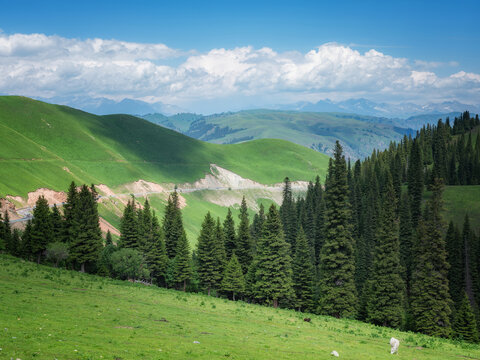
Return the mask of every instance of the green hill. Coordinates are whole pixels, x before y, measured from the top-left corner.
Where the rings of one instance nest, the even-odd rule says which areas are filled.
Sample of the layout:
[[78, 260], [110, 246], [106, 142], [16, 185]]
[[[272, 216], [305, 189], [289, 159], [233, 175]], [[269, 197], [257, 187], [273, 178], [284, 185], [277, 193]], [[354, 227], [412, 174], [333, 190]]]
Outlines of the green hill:
[[[203, 117], [192, 122], [189, 129], [182, 132], [192, 137], [206, 141], [222, 144], [236, 143], [252, 139], [269, 138], [284, 139], [330, 155], [333, 151], [334, 144], [337, 139], [341, 141], [347, 157], [354, 159], [369, 156], [375, 148], [380, 149], [387, 148], [390, 142], [401, 139], [403, 135], [412, 130], [395, 127], [390, 120], [369, 116], [364, 116], [352, 114], [264, 110], [262, 109], [212, 115]], [[169, 118], [172, 124], [177, 128], [175, 119]], [[186, 126], [182, 122], [180, 126]]]
[[211, 144], [196, 140], [132, 116], [122, 115], [97, 116], [67, 107], [48, 104], [23, 97], [0, 97], [0, 196], [11, 195], [25, 196], [27, 192], [42, 187], [58, 190], [65, 190], [71, 180], [81, 183], [105, 184], [115, 186], [140, 179], [161, 183], [182, 183], [197, 180], [209, 172], [210, 164], [214, 163], [247, 178], [266, 184], [281, 182], [285, 176], [295, 179], [310, 180], [317, 174], [324, 176], [328, 161], [326, 156], [304, 147], [280, 140], [261, 140], [232, 145]]
[[[0, 254], [0, 284], [2, 336], [0, 346], [0, 358], [11, 359], [188, 359], [331, 359], [330, 352], [336, 350], [342, 359], [384, 359], [391, 356], [389, 342], [391, 336], [401, 340], [398, 359], [471, 359], [480, 357], [480, 346], [450, 341], [366, 324], [351, 320], [344, 320], [226, 300], [199, 294], [187, 293], [136, 284], [38, 265]], [[303, 321], [304, 317], [312, 318], [310, 323]]]

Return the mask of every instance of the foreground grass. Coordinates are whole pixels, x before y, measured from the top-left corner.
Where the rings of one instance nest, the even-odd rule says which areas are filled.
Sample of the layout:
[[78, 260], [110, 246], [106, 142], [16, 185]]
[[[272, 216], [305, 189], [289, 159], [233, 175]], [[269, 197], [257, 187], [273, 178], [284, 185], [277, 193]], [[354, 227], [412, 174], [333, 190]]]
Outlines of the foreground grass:
[[[332, 350], [338, 350], [342, 359], [383, 359], [389, 357], [389, 340], [392, 335], [401, 340], [399, 359], [439, 359], [480, 358], [480, 346], [459, 343], [373, 326], [350, 320], [342, 320], [249, 304], [118, 281], [37, 265], [0, 254], [0, 321], [1, 325], [0, 348], [0, 359], [190, 359], [328, 359]], [[312, 318], [311, 323], [303, 322], [305, 315]]]

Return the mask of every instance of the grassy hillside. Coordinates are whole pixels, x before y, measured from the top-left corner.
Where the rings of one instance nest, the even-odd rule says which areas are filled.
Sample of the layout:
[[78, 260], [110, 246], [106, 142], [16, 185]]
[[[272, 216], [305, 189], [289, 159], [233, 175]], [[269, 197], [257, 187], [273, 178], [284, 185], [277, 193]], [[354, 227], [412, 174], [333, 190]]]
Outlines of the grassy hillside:
[[[398, 359], [441, 359], [480, 358], [480, 346], [460, 343], [373, 326], [350, 320], [344, 320], [255, 305], [129, 283], [29, 263], [0, 254], [0, 284], [2, 336], [0, 340], [0, 358], [43, 359], [200, 359], [331, 359], [330, 352], [336, 349], [342, 359], [384, 359], [389, 357], [389, 340], [392, 335], [401, 341]], [[312, 319], [311, 323], [303, 322], [305, 315]]]
[[472, 228], [476, 231], [480, 231], [480, 185], [473, 186], [447, 186], [444, 193], [444, 199], [445, 217], [448, 221], [452, 220], [461, 227], [463, 224], [465, 216], [468, 212]]
[[42, 187], [58, 190], [65, 190], [72, 179], [80, 183], [102, 183], [112, 186], [141, 179], [156, 182], [184, 183], [201, 178], [209, 171], [209, 165], [213, 163], [246, 177], [267, 184], [281, 181], [286, 176], [295, 179], [311, 180], [317, 174], [324, 176], [328, 161], [326, 156], [301, 146], [279, 140], [261, 140], [235, 145], [220, 145], [201, 142], [135, 117], [124, 115], [97, 116], [63, 106], [52, 105], [22, 97], [0, 97], [0, 197], [7, 194], [25, 196], [27, 192]]
[[232, 113], [218, 114], [205, 117], [193, 123], [186, 134], [199, 139], [216, 143], [235, 143], [251, 139], [268, 138], [284, 139], [329, 154], [333, 152], [334, 144], [337, 139], [341, 140], [347, 157], [359, 158], [371, 155], [374, 148], [382, 149], [388, 147], [390, 141], [398, 140], [409, 130], [397, 128], [383, 119], [367, 116], [362, 116], [351, 114], [261, 110], [251, 110]]

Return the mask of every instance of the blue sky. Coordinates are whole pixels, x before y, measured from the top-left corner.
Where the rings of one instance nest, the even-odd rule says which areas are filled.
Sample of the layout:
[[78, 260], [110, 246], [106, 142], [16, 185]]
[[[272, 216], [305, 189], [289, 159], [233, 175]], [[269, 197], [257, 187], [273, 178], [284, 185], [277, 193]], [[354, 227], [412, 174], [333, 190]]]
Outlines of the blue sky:
[[[40, 84], [36, 90], [28, 89], [16, 76], [20, 70], [12, 65], [20, 57], [25, 64], [26, 75], [43, 65], [34, 66], [34, 57], [57, 63], [62, 72], [54, 74], [57, 80], [83, 77], [83, 87], [77, 87], [86, 94], [118, 99], [123, 96], [152, 101], [161, 101], [186, 105], [201, 101], [238, 101], [248, 103], [257, 99], [259, 104], [328, 98], [339, 99], [358, 96], [385, 101], [404, 101], [418, 98], [420, 92], [437, 94], [423, 97], [420, 101], [438, 101], [450, 98], [472, 102], [479, 96], [480, 80], [480, 27], [479, 23], [480, 1], [202, 1], [83, 1], [74, 3], [66, 1], [0, 1], [0, 27], [5, 50], [3, 54], [0, 40], [0, 66], [9, 60], [13, 63], [1, 70], [10, 72], [9, 83], [0, 83], [1, 93], [23, 92], [32, 96], [73, 96], [73, 89], [55, 88], [54, 82]], [[167, 55], [157, 53], [144, 59], [139, 53], [115, 54], [118, 62], [115, 69], [108, 67], [107, 60], [94, 51], [90, 60], [98, 62], [104, 73], [112, 73], [112, 84], [94, 86], [94, 75], [79, 69], [81, 63], [90, 63], [86, 54], [82, 61], [48, 56], [74, 46], [74, 41], [85, 47], [89, 38], [135, 44], [160, 44], [172, 51]], [[141, 67], [146, 60], [158, 68], [144, 71], [139, 78], [124, 78], [132, 86], [123, 93], [115, 89], [115, 71], [132, 71], [134, 65], [124, 68], [118, 65], [123, 61], [132, 61]], [[344, 71], [350, 61], [356, 62], [357, 70], [347, 68], [344, 76], [350, 76], [378, 61], [380, 69], [369, 68], [364, 78], [351, 86], [344, 77], [329, 78], [331, 72]], [[323, 66], [326, 62], [352, 57], [342, 68]], [[306, 56], [326, 44], [335, 44], [337, 52], [331, 48], [320, 50], [314, 61]], [[17, 45], [15, 35], [27, 36], [40, 33], [45, 39], [23, 38], [23, 45]], [[397, 86], [393, 89], [380, 79], [366, 81], [371, 75], [380, 74]], [[216, 49], [225, 49], [229, 53], [221, 59], [213, 53], [214, 60], [207, 57]], [[372, 50], [391, 60], [372, 59], [364, 54]], [[218, 92], [199, 86], [201, 81], [224, 89]], [[150, 75], [159, 77], [155, 81], [159, 86], [142, 83]], [[48, 69], [29, 80], [43, 79], [54, 70]], [[266, 56], [256, 53], [263, 48], [271, 49], [275, 54]], [[26, 44], [41, 41], [42, 55], [37, 47], [29, 48]], [[250, 49], [239, 60], [235, 49]], [[184, 91], [189, 82], [196, 84], [197, 91]], [[311, 65], [302, 70], [292, 68], [310, 61]], [[209, 66], [226, 70], [219, 73], [209, 70]], [[108, 51], [117, 51], [118, 47], [111, 43]], [[273, 72], [268, 72], [274, 62], [278, 68]], [[291, 63], [286, 71], [282, 66], [287, 62]], [[245, 64], [244, 72], [235, 72]], [[138, 87], [146, 87], [146, 91], [138, 91]]]

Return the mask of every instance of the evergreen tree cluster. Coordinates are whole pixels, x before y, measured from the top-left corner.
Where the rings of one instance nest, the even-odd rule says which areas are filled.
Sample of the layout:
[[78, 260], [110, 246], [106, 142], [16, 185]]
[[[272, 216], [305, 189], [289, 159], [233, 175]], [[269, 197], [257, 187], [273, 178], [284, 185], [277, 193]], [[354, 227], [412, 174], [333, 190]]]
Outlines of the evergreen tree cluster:
[[61, 261], [71, 268], [79, 269], [84, 272], [88, 269], [95, 269], [99, 255], [102, 250], [102, 242], [97, 205], [97, 194], [93, 185], [89, 187], [84, 185], [77, 189], [76, 185], [72, 182], [69, 188], [67, 199], [64, 205], [64, 215], [59, 210], [55, 205], [51, 208], [43, 196], [39, 197], [33, 210], [33, 218], [27, 222], [25, 229], [21, 234], [17, 228], [11, 232], [9, 222], [8, 211], [4, 215], [4, 220], [0, 229], [0, 238], [5, 239], [6, 251], [10, 254], [40, 263], [45, 260], [50, 260], [57, 266]]

